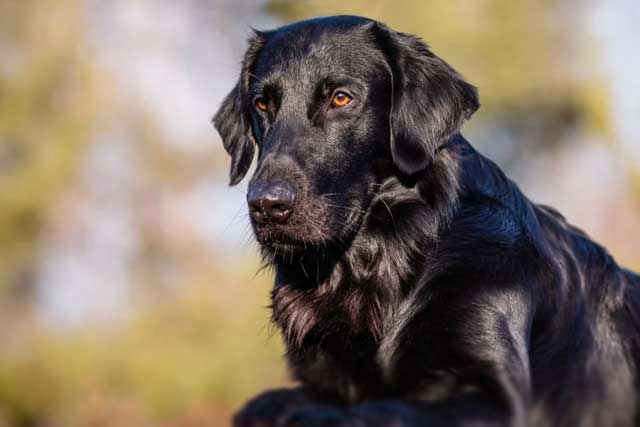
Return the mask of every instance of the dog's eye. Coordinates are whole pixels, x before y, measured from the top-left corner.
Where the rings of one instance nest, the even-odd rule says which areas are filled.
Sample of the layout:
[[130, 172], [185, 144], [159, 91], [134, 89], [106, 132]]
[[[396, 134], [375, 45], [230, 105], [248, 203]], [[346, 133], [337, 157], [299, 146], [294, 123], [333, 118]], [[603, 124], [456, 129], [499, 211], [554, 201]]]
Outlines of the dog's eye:
[[351, 102], [352, 98], [352, 97], [347, 94], [343, 92], [339, 92], [335, 93], [331, 101], [331, 105], [334, 107], [341, 108], [346, 106]]
[[255, 102], [256, 107], [260, 110], [264, 112], [265, 110], [266, 112], [268, 107], [266, 101], [262, 98], [258, 98]]

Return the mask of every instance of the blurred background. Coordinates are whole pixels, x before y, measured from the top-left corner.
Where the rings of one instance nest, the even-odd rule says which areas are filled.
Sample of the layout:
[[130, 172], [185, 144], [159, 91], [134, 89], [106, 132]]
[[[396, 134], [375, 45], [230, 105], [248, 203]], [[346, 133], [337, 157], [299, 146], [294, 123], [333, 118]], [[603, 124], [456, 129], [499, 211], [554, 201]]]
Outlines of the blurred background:
[[638, 0], [479, 0], [379, 1], [123, 0], [0, 0], [0, 427], [74, 426], [227, 426], [230, 414], [246, 399], [263, 388], [287, 384], [280, 337], [269, 323], [268, 299], [270, 272], [261, 272], [244, 205], [244, 187], [227, 188], [228, 159], [209, 120], [235, 82], [250, 27], [264, 29], [311, 16], [348, 13], [375, 17], [402, 31], [418, 34], [480, 89], [482, 108], [464, 130], [476, 147], [499, 163], [533, 200], [557, 206], [572, 221], [609, 248], [619, 262], [640, 270], [640, 17]]

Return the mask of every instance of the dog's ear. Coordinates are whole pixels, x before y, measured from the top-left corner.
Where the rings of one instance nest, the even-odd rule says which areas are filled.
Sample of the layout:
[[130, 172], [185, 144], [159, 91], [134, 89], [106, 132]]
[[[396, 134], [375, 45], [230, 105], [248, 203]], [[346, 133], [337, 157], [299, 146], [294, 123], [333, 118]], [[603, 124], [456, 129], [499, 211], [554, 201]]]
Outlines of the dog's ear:
[[464, 120], [470, 117], [479, 107], [479, 103], [476, 88], [464, 80], [462, 76], [443, 60], [431, 52], [425, 44], [417, 37], [397, 32], [382, 24], [376, 22], [372, 26], [376, 42], [384, 54], [390, 69], [392, 80], [392, 103], [390, 116], [391, 134], [391, 151], [394, 163], [403, 173], [412, 174], [425, 169], [433, 160], [438, 149], [458, 132]]
[[255, 31], [249, 42], [249, 46], [242, 61], [240, 78], [237, 84], [225, 98], [213, 119], [213, 124], [220, 134], [225, 149], [231, 157], [230, 176], [230, 185], [234, 185], [241, 181], [251, 166], [255, 151], [255, 137], [252, 130], [250, 109], [252, 104], [249, 95], [249, 87], [252, 77], [252, 72], [255, 61], [260, 49], [265, 45], [266, 33]]
[[213, 121], [215, 127], [220, 134], [225, 149], [231, 157], [230, 174], [230, 185], [235, 185], [245, 176], [251, 165], [254, 156], [255, 146], [255, 142], [250, 127], [250, 118], [246, 111], [247, 107], [240, 92], [239, 83], [226, 97], [218, 111], [215, 115]]

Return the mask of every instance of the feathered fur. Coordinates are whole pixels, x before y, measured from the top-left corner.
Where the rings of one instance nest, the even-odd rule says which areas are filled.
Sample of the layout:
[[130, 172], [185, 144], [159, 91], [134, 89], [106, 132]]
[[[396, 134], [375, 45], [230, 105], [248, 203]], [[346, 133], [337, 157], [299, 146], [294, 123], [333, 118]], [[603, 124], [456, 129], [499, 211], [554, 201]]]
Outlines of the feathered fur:
[[[273, 320], [282, 330], [292, 374], [302, 385], [300, 389], [270, 391], [252, 400], [234, 419], [235, 426], [534, 426], [630, 426], [639, 425], [640, 277], [619, 267], [607, 251], [549, 207], [532, 204], [493, 162], [476, 152], [460, 133], [461, 124], [479, 107], [476, 90], [417, 39], [362, 17], [330, 17], [296, 23], [261, 35], [259, 41], [251, 41], [239, 83], [224, 102], [214, 121], [232, 158], [231, 183], [244, 177], [256, 146], [260, 156], [249, 189], [282, 179], [296, 191], [294, 211], [285, 223], [252, 223], [266, 262], [276, 270], [272, 299]], [[353, 101], [343, 109], [331, 108], [331, 95], [337, 91], [349, 93]], [[252, 105], [257, 96], [269, 105], [268, 112], [259, 112]]]

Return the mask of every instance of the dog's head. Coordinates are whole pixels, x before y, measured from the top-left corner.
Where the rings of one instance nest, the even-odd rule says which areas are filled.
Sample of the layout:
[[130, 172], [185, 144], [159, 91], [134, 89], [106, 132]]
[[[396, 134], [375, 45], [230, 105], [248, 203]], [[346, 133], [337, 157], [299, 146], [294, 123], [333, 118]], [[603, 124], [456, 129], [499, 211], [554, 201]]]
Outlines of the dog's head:
[[439, 148], [458, 132], [461, 125], [478, 107], [476, 90], [445, 62], [434, 54], [417, 38], [394, 31], [382, 24], [365, 18], [338, 16], [300, 22], [267, 32], [255, 32], [244, 58], [239, 82], [226, 98], [213, 120], [231, 160], [231, 185], [238, 183], [250, 168], [256, 148], [258, 152], [257, 167], [249, 185], [247, 200], [256, 237], [264, 249], [273, 253], [301, 251], [308, 247], [337, 243], [348, 239], [357, 229], [382, 179], [390, 174], [417, 175], [429, 167]]

